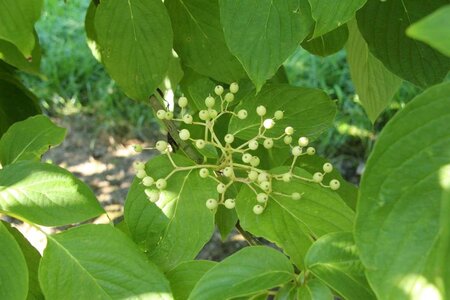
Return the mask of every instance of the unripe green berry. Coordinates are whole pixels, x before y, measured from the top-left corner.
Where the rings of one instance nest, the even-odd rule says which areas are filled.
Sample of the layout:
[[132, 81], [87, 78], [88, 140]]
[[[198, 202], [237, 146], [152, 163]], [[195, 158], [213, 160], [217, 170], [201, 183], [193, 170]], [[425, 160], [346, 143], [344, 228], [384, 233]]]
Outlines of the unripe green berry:
[[206, 146], [206, 142], [204, 140], [200, 139], [195, 141], [195, 145], [198, 149], [202, 149]]
[[301, 199], [301, 194], [297, 192], [293, 192], [291, 196], [293, 200], [297, 200]]
[[235, 200], [233, 199], [227, 199], [226, 201], [225, 199], [224, 206], [228, 209], [233, 209], [235, 206]]
[[165, 114], [165, 119], [168, 120], [172, 120], [174, 115], [173, 116], [173, 112], [169, 111], [168, 110]]
[[247, 110], [243, 109], [241, 109], [240, 111], [239, 109], [238, 115], [237, 113], [238, 118], [242, 120], [247, 118], [248, 114]]
[[298, 146], [296, 146], [292, 148], [292, 154], [297, 157], [301, 155], [302, 153], [302, 149]]
[[152, 177], [148, 176], [147, 176], [142, 179], [142, 183], [143, 185], [148, 187], [152, 185], [154, 183], [154, 179]]
[[199, 174], [201, 178], [207, 178], [209, 175], [209, 170], [205, 168], [201, 168], [203, 169], [200, 169]]
[[313, 181], [318, 183], [322, 182], [323, 178], [323, 174], [319, 172], [315, 172], [317, 173], [314, 173], [313, 177]]
[[141, 145], [137, 144], [132, 146], [134, 147], [133, 148], [135, 152], [140, 153], [143, 151], [143, 147]]
[[257, 194], [257, 201], [260, 203], [264, 203], [268, 201], [268, 195], [264, 193], [261, 193]]
[[208, 120], [210, 116], [209, 115], [208, 111], [206, 110], [200, 110], [199, 114], [199, 118], [204, 121]]
[[261, 105], [257, 107], [256, 110], [256, 111], [259, 116], [263, 116], [265, 115], [267, 111], [265, 107]]
[[213, 119], [217, 117], [218, 113], [215, 109], [209, 109], [208, 111], [209, 117]]
[[326, 163], [323, 165], [323, 169], [325, 173], [331, 173], [333, 171], [333, 167], [331, 163]]
[[258, 176], [258, 172], [257, 172], [253, 170], [248, 173], [248, 178], [252, 181], [253, 181], [257, 180]]
[[228, 134], [226, 135], [225, 135], [224, 139], [226, 143], [230, 144], [233, 143], [234, 139], [234, 135], [232, 134]]
[[289, 136], [293, 134], [294, 132], [294, 131], [293, 127], [289, 126], [285, 128], [285, 134]]
[[183, 129], [179, 132], [179, 136], [181, 140], [185, 141], [189, 139], [190, 138], [190, 134], [189, 130], [185, 129]]
[[234, 94], [230, 93], [227, 93], [224, 98], [225, 101], [229, 103], [233, 101], [234, 99]]
[[248, 145], [251, 150], [257, 150], [259, 145], [257, 140], [251, 140]]
[[306, 147], [309, 143], [309, 139], [306, 137], [300, 137], [298, 141], [299, 146], [302, 147]]
[[269, 181], [270, 177], [269, 179], [269, 174], [265, 172], [263, 172], [259, 174], [258, 177], [258, 182], [260, 182]]
[[283, 173], [282, 180], [285, 182], [290, 182], [292, 178], [292, 174], [290, 173], [285, 173], [284, 175]]
[[250, 163], [251, 158], [252, 160], [252, 155], [248, 153], [244, 153], [242, 156], [242, 161], [245, 163]]
[[206, 207], [211, 210], [213, 210], [217, 208], [218, 204], [217, 200], [211, 198], [206, 201]]
[[278, 110], [274, 113], [274, 117], [276, 120], [280, 120], [283, 119], [284, 115], [284, 112], [280, 110]]
[[215, 94], [219, 96], [223, 94], [224, 90], [224, 89], [221, 85], [217, 85], [214, 90]]
[[329, 184], [331, 189], [334, 190], [338, 190], [340, 187], [340, 182], [338, 180], [334, 179], [332, 180], [331, 180]]
[[264, 181], [260, 183], [260, 188], [265, 191], [270, 191], [271, 187], [271, 183], [268, 181]]
[[205, 99], [205, 105], [209, 108], [210, 108], [214, 107], [215, 103], [215, 99], [213, 97], [209, 96]]
[[162, 110], [158, 110], [156, 114], [158, 119], [162, 120], [165, 119], [166, 111], [161, 109]]
[[224, 168], [223, 172], [224, 176], [228, 177], [232, 177], [234, 174], [233, 169], [231, 167], [227, 167], [225, 168]]
[[155, 147], [158, 151], [163, 152], [167, 149], [168, 145], [168, 143], [164, 141], [161, 140], [156, 143]]
[[275, 125], [275, 121], [272, 119], [266, 119], [265, 121], [264, 119], [263, 126], [264, 128], [269, 129], [273, 128]]
[[258, 204], [259, 205], [255, 205], [253, 208], [253, 212], [257, 215], [259, 215], [263, 213], [264, 209], [264, 207]]
[[309, 155], [313, 155], [317, 152], [316, 151], [314, 147], [308, 147], [306, 151], [307, 154]]
[[167, 181], [165, 179], [161, 178], [157, 180], [155, 186], [156, 184], [156, 187], [160, 190], [162, 190], [166, 188], [167, 186]]
[[193, 121], [193, 117], [189, 114], [185, 114], [187, 115], [184, 115], [182, 119], [184, 120], [182, 121], [186, 124], [192, 124]]
[[236, 94], [238, 92], [239, 88], [239, 87], [238, 83], [234, 82], [230, 84], [230, 88], [229, 89], [231, 93]]
[[254, 167], [256, 167], [260, 164], [260, 160], [257, 156], [253, 156], [250, 162], [250, 165]]
[[144, 191], [149, 200], [154, 203], [155, 202], [157, 202], [159, 200], [160, 194], [157, 190], [149, 189], [145, 189], [145, 191]]
[[140, 179], [142, 179], [148, 175], [146, 174], [145, 170], [141, 169], [142, 170], [138, 170], [136, 174], [136, 177]]
[[217, 192], [221, 194], [225, 192], [226, 190], [226, 185], [222, 183], [219, 183], [216, 188]]
[[145, 164], [139, 161], [135, 161], [133, 164], [133, 168], [136, 170], [143, 170], [145, 168]]
[[188, 99], [185, 97], [183, 96], [179, 98], [178, 101], [178, 105], [182, 108], [186, 107], [188, 104]]
[[290, 136], [286, 135], [283, 140], [285, 144], [289, 145], [290, 144], [292, 143], [292, 136]]
[[271, 149], [272, 148], [274, 144], [273, 140], [274, 139], [268, 138], [264, 140], [263, 144], [264, 148], [269, 149]]

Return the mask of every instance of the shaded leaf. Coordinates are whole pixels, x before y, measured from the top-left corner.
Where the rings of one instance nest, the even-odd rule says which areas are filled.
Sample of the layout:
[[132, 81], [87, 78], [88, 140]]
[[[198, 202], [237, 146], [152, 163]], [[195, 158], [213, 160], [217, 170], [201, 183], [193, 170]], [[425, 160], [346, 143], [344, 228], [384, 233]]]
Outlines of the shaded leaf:
[[[303, 285], [298, 288], [297, 293], [297, 298], [295, 299], [302, 300], [330, 300], [335, 299], [330, 289], [324, 284], [320, 281], [316, 279], [313, 279], [308, 281]], [[366, 298], [363, 299], [366, 300]]]
[[347, 41], [349, 34], [347, 26], [345, 24], [321, 36], [315, 38], [311, 40], [305, 41], [300, 45], [309, 52], [316, 55], [323, 56], [328, 56], [337, 52], [342, 49]]

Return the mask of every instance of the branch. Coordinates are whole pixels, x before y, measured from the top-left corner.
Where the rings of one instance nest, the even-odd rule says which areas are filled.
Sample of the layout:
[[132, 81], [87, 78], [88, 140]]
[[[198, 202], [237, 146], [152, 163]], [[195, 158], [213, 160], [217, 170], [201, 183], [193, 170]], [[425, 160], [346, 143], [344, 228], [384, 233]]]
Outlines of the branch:
[[239, 222], [237, 222], [236, 226], [235, 226], [238, 231], [245, 239], [249, 244], [253, 246], [259, 245], [263, 244], [252, 235], [246, 231], [241, 227]]

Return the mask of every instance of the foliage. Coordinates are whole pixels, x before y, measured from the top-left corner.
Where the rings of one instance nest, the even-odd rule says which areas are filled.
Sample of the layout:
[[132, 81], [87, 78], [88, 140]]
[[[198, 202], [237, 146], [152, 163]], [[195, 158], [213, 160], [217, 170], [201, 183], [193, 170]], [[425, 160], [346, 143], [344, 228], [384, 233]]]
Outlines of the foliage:
[[[4, 2], [11, 10], [0, 10], [0, 136], [0, 212], [34, 226], [74, 226], [47, 236], [47, 245], [42, 256], [7, 221], [0, 224], [1, 255], [0, 268], [0, 298], [11, 299], [120, 299], [124, 298], [161, 299], [371, 299], [447, 299], [450, 292], [448, 258], [450, 231], [448, 222], [450, 163], [450, 83], [442, 82], [450, 67], [447, 47], [438, 37], [448, 35], [448, 29], [430, 35], [423, 44], [423, 32], [435, 32], [435, 27], [447, 21], [440, 16], [448, 1], [380, 1], [376, 0], [320, 1], [203, 1], [161, 0], [93, 1], [86, 10], [86, 29], [91, 50], [128, 97], [150, 106], [170, 137], [147, 149], [136, 144], [136, 152], [157, 150], [159, 154], [147, 162], [135, 161], [136, 177], [127, 196], [123, 224], [79, 224], [104, 213], [91, 190], [71, 173], [55, 165], [39, 162], [46, 149], [62, 142], [66, 132], [40, 114], [35, 96], [22, 85], [16, 74], [17, 70], [38, 74], [41, 52], [34, 26], [41, 9], [41, 1], [25, 0]], [[298, 43], [313, 54], [325, 56], [346, 46], [352, 81], [372, 124], [398, 93], [402, 79], [427, 89], [415, 98], [384, 127], [367, 162], [359, 190], [344, 180], [327, 159], [316, 156], [315, 140], [332, 125], [336, 112], [326, 80], [307, 87], [289, 86], [283, 63], [292, 55], [307, 55], [295, 51]], [[217, 263], [194, 260], [213, 233], [216, 224], [225, 237], [235, 225], [251, 245]], [[340, 98], [341, 91], [333, 85], [334, 97]], [[176, 94], [175, 104], [164, 98]], [[285, 65], [290, 78], [289, 61]]]

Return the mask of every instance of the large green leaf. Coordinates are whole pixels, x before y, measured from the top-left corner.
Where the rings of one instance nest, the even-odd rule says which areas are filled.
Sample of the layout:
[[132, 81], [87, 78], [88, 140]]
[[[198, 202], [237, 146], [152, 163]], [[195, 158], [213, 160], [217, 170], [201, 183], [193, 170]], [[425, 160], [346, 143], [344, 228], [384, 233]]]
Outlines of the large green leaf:
[[0, 73], [0, 138], [13, 123], [26, 119], [31, 116], [41, 113], [36, 96], [29, 91], [17, 80], [4, 73]]
[[38, 37], [36, 33], [34, 33], [35, 39], [35, 45], [32, 51], [30, 56], [26, 57], [23, 54], [15, 45], [8, 41], [4, 40], [0, 40], [0, 59], [13, 66], [23, 71], [27, 72], [31, 74], [38, 75], [40, 70], [41, 50]]
[[129, 97], [138, 100], [147, 100], [162, 81], [168, 70], [173, 40], [173, 36], [169, 17], [165, 8], [160, 0], [132, 0], [126, 1], [102, 0], [95, 11], [95, 30], [100, 49], [102, 61], [108, 72]]
[[100, 48], [98, 44], [98, 40], [97, 35], [95, 28], [95, 17], [97, 6], [95, 3], [95, 1], [91, 1], [87, 9], [84, 22], [85, 31], [86, 35], [86, 39], [88, 46], [90, 49], [92, 54], [97, 61], [101, 62], [101, 55]]
[[244, 77], [245, 73], [239, 62], [230, 52], [226, 44], [220, 21], [218, 0], [203, 1], [201, 0], [166, 0], [165, 4], [170, 14], [172, 25], [174, 32], [174, 48], [179, 55], [184, 65], [188, 66], [200, 74], [210, 77], [218, 81], [229, 83], [236, 81]]
[[104, 212], [89, 187], [66, 170], [54, 165], [29, 161], [23, 161], [8, 166], [0, 170], [0, 211], [9, 215], [38, 224], [48, 226], [59, 226], [84, 221], [99, 215]]
[[241, 62], [250, 78], [259, 92], [265, 81], [273, 77], [284, 61], [294, 52], [298, 45], [310, 32], [313, 22], [311, 18], [307, 1], [283, 0], [276, 1], [262, 0], [250, 0], [246, 1], [230, 0], [220, 0], [220, 17], [227, 44], [231, 51]]
[[441, 244], [439, 250], [439, 257], [437, 263], [442, 269], [438, 271], [443, 279], [444, 283], [444, 299], [450, 298], [450, 264], [447, 263], [450, 261], [450, 218], [448, 217], [450, 214], [450, 165], [446, 165], [445, 167], [441, 168], [440, 173], [440, 185], [445, 191], [443, 194], [442, 202], [441, 223], [442, 236], [441, 237]]
[[316, 38], [325, 34], [331, 31], [344, 24], [350, 20], [354, 17], [356, 11], [360, 9], [365, 4], [367, 0], [343, 0], [339, 1], [331, 0], [309, 0], [311, 7], [312, 17], [316, 22], [313, 37]]
[[43, 4], [43, 0], [2, 0], [0, 3], [0, 38], [8, 41], [15, 45], [23, 54], [26, 57], [30, 56], [35, 45], [34, 28], [34, 23], [39, 19]]
[[376, 58], [370, 53], [367, 44], [361, 35], [355, 21], [350, 21], [348, 25], [350, 33], [348, 42], [346, 48], [351, 77], [360, 101], [371, 121], [375, 122], [380, 113], [384, 110], [397, 91], [401, 84], [401, 80], [397, 76], [393, 74]]
[[[299, 287], [297, 293], [297, 300], [333, 300], [334, 297], [330, 289], [324, 284], [320, 281], [316, 279], [311, 279], [313, 280], [308, 280], [305, 284]], [[369, 300], [364, 298], [360, 299]]]
[[[144, 190], [144, 186], [135, 180], [128, 194], [125, 206], [125, 219], [135, 241], [143, 245], [151, 260], [165, 270], [170, 270], [181, 262], [194, 259], [203, 246], [210, 238], [214, 229], [214, 214], [206, 208], [205, 203], [208, 198], [217, 198], [216, 183], [212, 178], [202, 179], [198, 173], [198, 169], [177, 172], [167, 180], [167, 188], [162, 193], [158, 202], [152, 203], [148, 200]], [[166, 177], [174, 169], [167, 156], [158, 156], [148, 162], [146, 168], [147, 174], [155, 179]], [[193, 162], [181, 156], [172, 154], [172, 158], [178, 166], [193, 166]]]
[[45, 296], [47, 300], [73, 299], [171, 299], [169, 283], [156, 266], [149, 261], [123, 233], [109, 225], [84, 225], [55, 235], [48, 236], [48, 243], [43, 255], [39, 271], [39, 279]]
[[28, 291], [27, 300], [43, 300], [44, 298], [39, 284], [38, 277], [38, 269], [41, 258], [41, 256], [39, 253], [21, 233], [15, 228], [10, 226], [5, 222], [3, 222], [4, 225], [12, 236], [13, 236], [20, 248], [25, 259], [27, 265], [28, 273]]
[[0, 290], [0, 299], [17, 300], [22, 300], [27, 297], [28, 289], [28, 272], [26, 262], [19, 246], [12, 235], [8, 231], [4, 224], [0, 221]]
[[[266, 208], [260, 216], [253, 213], [253, 206], [257, 204], [256, 195], [248, 186], [244, 185], [236, 198], [236, 208], [242, 227], [255, 235], [263, 237], [283, 248], [286, 253], [297, 266], [301, 268], [304, 266], [303, 260], [309, 246], [319, 237], [328, 233], [351, 230], [353, 225], [354, 212], [349, 208], [336, 192], [323, 188], [318, 184], [306, 182], [295, 178], [291, 182], [275, 181], [271, 184], [273, 191], [289, 195], [295, 192], [304, 193], [300, 200], [294, 200], [290, 197], [271, 193]], [[293, 172], [302, 177], [313, 178], [310, 174], [296, 167]], [[287, 171], [289, 167], [281, 167], [270, 171], [274, 174], [281, 174]]]
[[330, 234], [320, 237], [310, 248], [305, 258], [305, 263], [308, 270], [338, 293], [348, 300], [358, 300], [363, 299], [367, 300], [376, 299], [368, 284], [364, 272], [364, 267], [360, 261], [352, 233], [348, 232], [339, 232]]
[[443, 189], [439, 181], [439, 170], [445, 165], [450, 164], [450, 132], [447, 127], [450, 122], [450, 83], [445, 83], [431, 88], [411, 101], [406, 107], [391, 120], [383, 130], [368, 161], [361, 183], [355, 230], [355, 239], [362, 261], [366, 268], [367, 278], [379, 299], [411, 299], [412, 295], [432, 289], [433, 281], [424, 274], [430, 254], [436, 242], [439, 232], [441, 203]]
[[345, 24], [323, 35], [308, 41], [305, 41], [300, 45], [309, 52], [316, 55], [323, 56], [327, 56], [335, 53], [342, 49], [347, 41], [349, 34], [349, 30]]
[[3, 166], [24, 160], [40, 160], [40, 157], [52, 146], [60, 144], [64, 139], [66, 133], [66, 129], [56, 126], [53, 122], [43, 115], [38, 115], [13, 124], [3, 136], [0, 140], [0, 162]]
[[294, 279], [293, 268], [288, 259], [281, 253], [271, 248], [262, 246], [256, 246], [243, 249], [227, 258], [209, 270], [199, 281], [188, 298], [193, 300], [226, 299], [249, 295], [275, 287]]
[[316, 138], [325, 130], [330, 127], [334, 118], [336, 111], [335, 105], [323, 91], [316, 89], [293, 87], [286, 84], [266, 85], [258, 95], [250, 94], [245, 97], [239, 105], [235, 107], [235, 112], [245, 108], [248, 112], [248, 117], [242, 121], [236, 117], [232, 117], [229, 126], [229, 132], [245, 140], [251, 139], [257, 134], [260, 123], [260, 118], [256, 113], [257, 106], [264, 105], [267, 109], [266, 118], [272, 118], [276, 110], [280, 110], [284, 111], [284, 118], [276, 122], [275, 126], [271, 130], [266, 132], [266, 136], [275, 137], [281, 135], [284, 131], [285, 127], [292, 126], [296, 131], [293, 137], [306, 136], [311, 139]]
[[166, 277], [167, 277], [170, 283], [173, 295], [175, 300], [183, 300], [187, 299], [194, 287], [203, 275], [218, 263], [204, 260], [196, 260], [194, 261], [190, 261], [184, 262], [180, 264], [173, 269], [166, 273]]
[[450, 4], [440, 8], [428, 16], [411, 25], [407, 30], [407, 35], [415, 39], [419, 40], [428, 44], [442, 53], [448, 56], [450, 56], [450, 9]]
[[420, 1], [414, 0], [390, 1], [368, 0], [366, 4], [357, 14], [358, 25], [362, 35], [366, 41], [371, 52], [392, 72], [402, 78], [422, 87], [426, 87], [440, 82], [443, 80], [450, 68], [450, 59], [441, 54], [425, 44], [407, 37], [405, 31], [410, 25], [429, 14], [441, 6], [450, 3], [449, 0], [424, 0]]

